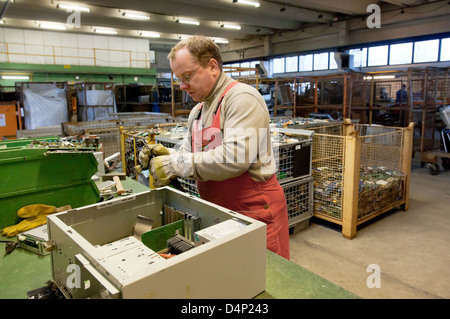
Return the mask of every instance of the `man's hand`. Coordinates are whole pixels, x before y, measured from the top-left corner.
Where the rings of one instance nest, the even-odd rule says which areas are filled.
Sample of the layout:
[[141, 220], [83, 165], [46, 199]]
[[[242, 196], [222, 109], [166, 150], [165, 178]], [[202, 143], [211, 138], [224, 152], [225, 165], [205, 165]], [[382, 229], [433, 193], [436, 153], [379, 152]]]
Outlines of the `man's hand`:
[[139, 161], [142, 167], [142, 169], [147, 169], [148, 167], [149, 161], [150, 161], [152, 157], [166, 155], [170, 155], [170, 151], [165, 147], [161, 144], [160, 143], [156, 144], [145, 144], [142, 150], [140, 151], [139, 156]]
[[187, 153], [185, 154], [167, 155], [159, 156], [152, 158], [150, 164], [150, 173], [153, 178], [153, 182], [154, 186], [158, 187], [165, 186], [169, 184], [171, 180], [177, 177], [189, 177], [193, 175], [194, 171], [192, 160], [192, 153]]

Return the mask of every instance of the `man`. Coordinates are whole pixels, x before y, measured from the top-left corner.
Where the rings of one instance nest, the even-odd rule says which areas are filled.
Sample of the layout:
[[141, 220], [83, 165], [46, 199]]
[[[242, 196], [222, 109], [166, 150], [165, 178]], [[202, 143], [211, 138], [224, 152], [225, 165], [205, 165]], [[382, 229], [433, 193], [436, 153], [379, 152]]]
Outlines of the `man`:
[[407, 96], [406, 85], [404, 84], [403, 83], [401, 89], [399, 89], [396, 93], [396, 103], [406, 103], [407, 101]]
[[191, 111], [188, 121], [188, 133], [178, 152], [160, 150], [153, 154], [171, 154], [154, 157], [149, 164], [155, 186], [165, 186], [176, 176], [196, 179], [197, 187], [201, 198], [261, 221], [267, 223], [267, 248], [289, 260], [289, 232], [287, 208], [284, 193], [275, 176], [276, 167], [271, 147], [268, 110], [264, 100], [255, 88], [235, 81], [223, 73], [221, 53], [218, 47], [211, 39], [201, 36], [194, 36], [177, 43], [169, 54], [170, 66], [180, 85], [198, 104]]

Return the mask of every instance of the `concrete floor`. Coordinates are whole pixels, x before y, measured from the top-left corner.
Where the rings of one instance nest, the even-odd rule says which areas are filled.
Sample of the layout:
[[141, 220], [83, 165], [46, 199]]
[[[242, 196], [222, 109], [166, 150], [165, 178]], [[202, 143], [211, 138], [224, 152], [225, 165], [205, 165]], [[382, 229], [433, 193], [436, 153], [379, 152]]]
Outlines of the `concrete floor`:
[[[439, 175], [433, 176], [429, 174], [427, 168], [421, 168], [418, 156], [413, 159], [411, 174], [410, 205], [408, 211], [398, 210], [384, 214], [375, 220], [359, 227], [356, 237], [350, 241], [342, 236], [340, 226], [326, 223], [319, 219], [313, 218], [308, 228], [298, 233], [290, 235], [291, 261], [363, 298], [412, 299], [423, 299], [450, 298], [450, 171], [441, 170]], [[368, 276], [370, 283], [374, 273], [366, 270], [371, 263], [380, 267], [380, 287], [369, 288], [367, 284]]]

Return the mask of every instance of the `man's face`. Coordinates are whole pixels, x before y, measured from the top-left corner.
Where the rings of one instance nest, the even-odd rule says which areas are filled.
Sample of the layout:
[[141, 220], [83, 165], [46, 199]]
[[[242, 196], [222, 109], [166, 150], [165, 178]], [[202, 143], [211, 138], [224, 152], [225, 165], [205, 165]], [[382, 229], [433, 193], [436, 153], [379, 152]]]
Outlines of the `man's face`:
[[190, 52], [185, 48], [176, 51], [174, 58], [170, 60], [170, 67], [174, 74], [180, 81], [180, 88], [188, 93], [195, 102], [203, 102], [213, 87], [220, 73], [217, 64], [213, 58], [207, 64], [203, 65], [196, 61]]

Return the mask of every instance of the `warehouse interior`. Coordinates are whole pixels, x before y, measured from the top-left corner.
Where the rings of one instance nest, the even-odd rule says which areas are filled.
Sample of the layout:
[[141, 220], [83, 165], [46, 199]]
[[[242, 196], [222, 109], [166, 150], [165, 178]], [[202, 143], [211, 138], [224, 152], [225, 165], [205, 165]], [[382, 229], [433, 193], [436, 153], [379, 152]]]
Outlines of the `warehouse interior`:
[[[7, 0], [0, 2], [0, 172], [6, 182], [0, 188], [0, 230], [28, 218], [18, 215], [19, 208], [42, 203], [53, 207], [39, 233], [2, 234], [0, 245], [0, 299], [65, 298], [172, 298], [343, 299], [450, 299], [450, 219], [448, 215], [450, 168], [450, 2], [446, 0], [345, 0], [341, 1], [321, 0], [219, 0], [111, 1]], [[200, 200], [193, 180], [176, 178], [180, 192], [155, 189], [148, 172], [139, 168], [139, 154], [146, 144], [160, 143], [174, 149], [186, 134], [187, 119], [196, 102], [175, 81], [167, 56], [176, 42], [193, 35], [204, 35], [218, 44], [223, 60], [223, 72], [233, 79], [257, 88], [267, 104], [277, 167], [276, 175], [288, 203], [290, 260], [252, 248], [262, 227], [246, 216], [236, 222], [226, 210]], [[156, 252], [163, 247], [152, 241], [158, 229], [173, 229], [183, 221], [182, 243], [194, 243], [198, 235], [205, 241], [213, 241], [209, 236], [208, 214], [241, 230], [209, 249], [194, 247], [191, 259], [148, 256], [150, 266], [171, 262], [170, 271], [152, 274], [135, 281], [124, 279], [128, 268], [108, 272], [114, 263], [131, 259], [131, 253], [120, 259], [105, 247], [112, 242], [125, 252], [125, 239], [131, 239], [133, 249], [141, 249], [142, 242]], [[139, 215], [133, 225], [134, 235], [119, 240], [99, 229], [121, 229], [130, 222], [117, 213], [120, 207], [134, 216], [139, 207], [161, 204], [160, 215]], [[68, 287], [67, 275], [60, 270], [71, 265], [81, 266], [85, 288]], [[223, 279], [240, 267], [240, 274], [228, 282], [211, 276], [208, 266], [223, 274]], [[162, 287], [166, 276], [180, 284], [171, 293]], [[130, 278], [144, 271], [130, 261]], [[240, 258], [221, 258], [234, 250]], [[192, 282], [180, 275], [191, 270]], [[162, 217], [154, 230], [148, 223]], [[148, 281], [157, 288], [144, 292]], [[222, 288], [212, 291], [210, 282]], [[206, 215], [197, 215], [200, 208]]]

